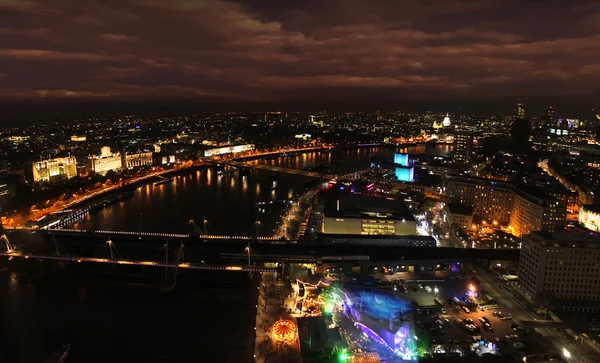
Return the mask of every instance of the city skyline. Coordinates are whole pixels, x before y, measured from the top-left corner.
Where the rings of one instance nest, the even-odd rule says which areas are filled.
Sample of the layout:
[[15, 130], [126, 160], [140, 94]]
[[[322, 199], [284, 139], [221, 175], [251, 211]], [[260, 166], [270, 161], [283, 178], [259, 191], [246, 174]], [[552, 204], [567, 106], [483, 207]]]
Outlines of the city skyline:
[[[360, 0], [327, 2], [209, 1], [179, 1], [164, 3], [149, 0], [112, 2], [89, 1], [84, 4], [73, 1], [45, 3], [27, 0], [11, 0], [0, 3], [3, 19], [0, 35], [3, 45], [0, 49], [0, 102], [6, 118], [39, 113], [39, 117], [82, 116], [86, 114], [151, 113], [163, 109], [165, 113], [209, 111], [265, 111], [277, 109], [288, 111], [404, 109], [408, 111], [452, 111], [461, 106], [465, 111], [497, 113], [510, 110], [518, 96], [533, 114], [538, 114], [551, 104], [562, 114], [583, 114], [598, 106], [597, 84], [600, 80], [597, 55], [599, 5], [589, 2], [544, 4], [489, 0], [477, 2], [434, 2], [425, 6], [414, 1], [368, 3]], [[528, 20], [531, 13], [537, 13], [538, 22], [533, 23]]]

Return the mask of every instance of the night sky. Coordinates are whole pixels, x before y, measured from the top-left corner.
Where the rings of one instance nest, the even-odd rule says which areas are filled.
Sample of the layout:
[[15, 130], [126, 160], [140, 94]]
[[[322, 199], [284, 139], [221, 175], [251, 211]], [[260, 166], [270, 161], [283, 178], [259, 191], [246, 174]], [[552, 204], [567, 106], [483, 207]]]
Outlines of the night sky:
[[267, 0], [242, 1], [202, 0], [0, 0], [0, 102], [6, 105], [55, 105], [91, 105], [88, 111], [93, 112], [113, 104], [144, 106], [191, 104], [217, 106], [222, 109], [299, 108], [410, 108], [441, 109], [460, 106], [510, 110], [517, 97], [540, 110], [552, 104], [557, 111], [582, 113], [600, 105], [600, 1], [506, 0], [305, 0], [301, 1]]

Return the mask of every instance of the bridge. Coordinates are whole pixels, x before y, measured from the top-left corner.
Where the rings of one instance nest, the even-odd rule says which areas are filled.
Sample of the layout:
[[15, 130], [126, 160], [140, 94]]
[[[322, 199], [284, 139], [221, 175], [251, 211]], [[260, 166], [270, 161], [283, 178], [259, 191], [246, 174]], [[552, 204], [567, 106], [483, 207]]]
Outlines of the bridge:
[[[320, 261], [324, 263], [352, 263], [358, 261], [373, 263], [385, 263], [389, 261], [416, 261], [416, 263], [470, 261], [476, 260], [499, 261], [518, 261], [520, 253], [519, 249], [478, 249], [434, 247], [372, 246], [373, 245], [324, 244], [306, 243], [298, 241], [283, 241], [270, 237], [266, 237], [257, 239], [249, 236], [208, 236], [199, 235], [152, 233], [143, 233], [144, 238], [140, 239], [140, 232], [101, 231], [86, 231], [44, 230], [33, 233], [25, 230], [10, 232], [9, 237], [18, 243], [22, 252], [29, 246], [50, 246], [58, 241], [77, 252], [71, 255], [92, 255], [105, 244], [108, 237], [126, 254], [135, 255], [154, 252], [163, 247], [165, 239], [185, 243], [186, 249], [200, 260], [211, 261], [216, 265], [230, 264], [226, 261], [247, 257], [247, 247], [252, 248], [254, 262], [268, 262], [295, 261], [313, 263]], [[53, 255], [59, 255], [56, 251]]]
[[0, 256], [12, 258], [17, 258], [47, 260], [64, 261], [82, 263], [99, 263], [121, 265], [147, 266], [152, 267], [176, 268], [202, 270], [225, 271], [260, 272], [273, 272], [277, 269], [248, 266], [219, 266], [194, 263], [169, 263], [147, 260], [131, 260], [131, 259], [79, 257], [28, 253], [24, 253], [15, 251], [9, 252], [0, 252]]
[[247, 258], [247, 264], [234, 264], [222, 265], [206, 264], [204, 260], [199, 263], [189, 262], [179, 262], [183, 253], [184, 244], [181, 240], [173, 262], [169, 262], [168, 255], [169, 247], [168, 242], [160, 248], [165, 250], [165, 261], [160, 261], [156, 260], [130, 259], [120, 258], [116, 256], [118, 250], [112, 240], [108, 239], [101, 247], [108, 246], [107, 258], [83, 256], [75, 256], [60, 253], [58, 243], [54, 240], [54, 253], [26, 252], [10, 241], [6, 233], [0, 236], [0, 256], [8, 257], [10, 259], [25, 259], [48, 260], [65, 262], [123, 265], [147, 267], [156, 267], [168, 269], [183, 269], [200, 270], [223, 271], [258, 272], [273, 272], [277, 269], [252, 265], [251, 260], [252, 250], [249, 245], [245, 248], [242, 261]]
[[[187, 234], [169, 233], [147, 232], [124, 231], [114, 230], [91, 230], [69, 229], [44, 229], [43, 231], [50, 235], [70, 235], [83, 237], [92, 235], [115, 236], [143, 237], [157, 239], [189, 239], [197, 236]], [[210, 240], [228, 240], [251, 241], [257, 240], [256, 237], [241, 235], [221, 235], [199, 234], [198, 238]], [[38, 231], [41, 229], [31, 228], [19, 228], [15, 229], [4, 229], [8, 232], [25, 231], [33, 232]], [[257, 241], [280, 241], [278, 237], [259, 236]]]
[[239, 168], [250, 168], [270, 171], [274, 173], [284, 173], [293, 175], [297, 175], [319, 179], [330, 180], [336, 179], [337, 180], [352, 181], [356, 180], [358, 176], [362, 171], [351, 172], [344, 175], [341, 175], [317, 172], [299, 169], [287, 168], [256, 163], [250, 163], [231, 160], [215, 161], [217, 160], [209, 160], [208, 163], [215, 165], [222, 165], [222, 164]]

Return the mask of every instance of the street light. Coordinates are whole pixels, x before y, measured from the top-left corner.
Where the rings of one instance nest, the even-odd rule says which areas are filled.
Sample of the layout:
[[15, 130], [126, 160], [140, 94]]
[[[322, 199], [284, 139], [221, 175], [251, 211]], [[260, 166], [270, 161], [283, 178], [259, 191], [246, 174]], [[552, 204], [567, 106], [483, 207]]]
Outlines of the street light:
[[570, 359], [571, 357], [571, 353], [565, 348], [564, 347], [562, 352], [565, 358]]
[[472, 284], [470, 284], [469, 287], [469, 291], [471, 292], [475, 292], [475, 286]]

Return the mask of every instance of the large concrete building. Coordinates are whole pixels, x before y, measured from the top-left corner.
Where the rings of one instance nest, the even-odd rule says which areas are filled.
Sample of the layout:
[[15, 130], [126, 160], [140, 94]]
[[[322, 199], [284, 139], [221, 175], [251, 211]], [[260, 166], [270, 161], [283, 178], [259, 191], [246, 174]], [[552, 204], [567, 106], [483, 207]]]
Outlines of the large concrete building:
[[347, 235], [380, 235], [397, 236], [416, 235], [416, 222], [412, 214], [402, 201], [368, 196], [339, 193], [330, 196], [325, 200], [322, 234]]
[[600, 312], [600, 237], [586, 234], [562, 232], [555, 234], [540, 232], [534, 232], [523, 238], [519, 266], [519, 279], [521, 288], [533, 299], [540, 301], [550, 302], [564, 310], [591, 312]]
[[52, 182], [64, 179], [70, 179], [77, 176], [77, 170], [76, 159], [73, 155], [68, 157], [63, 157], [45, 160], [32, 163], [33, 179], [34, 182]]
[[473, 207], [473, 219], [495, 225], [508, 227], [514, 235], [519, 237], [534, 231], [557, 232], [563, 230], [566, 217], [566, 207], [559, 201], [549, 196], [533, 195], [510, 183], [481, 178], [465, 177], [453, 177], [448, 177], [446, 188], [447, 194], [447, 203], [455, 203]]

